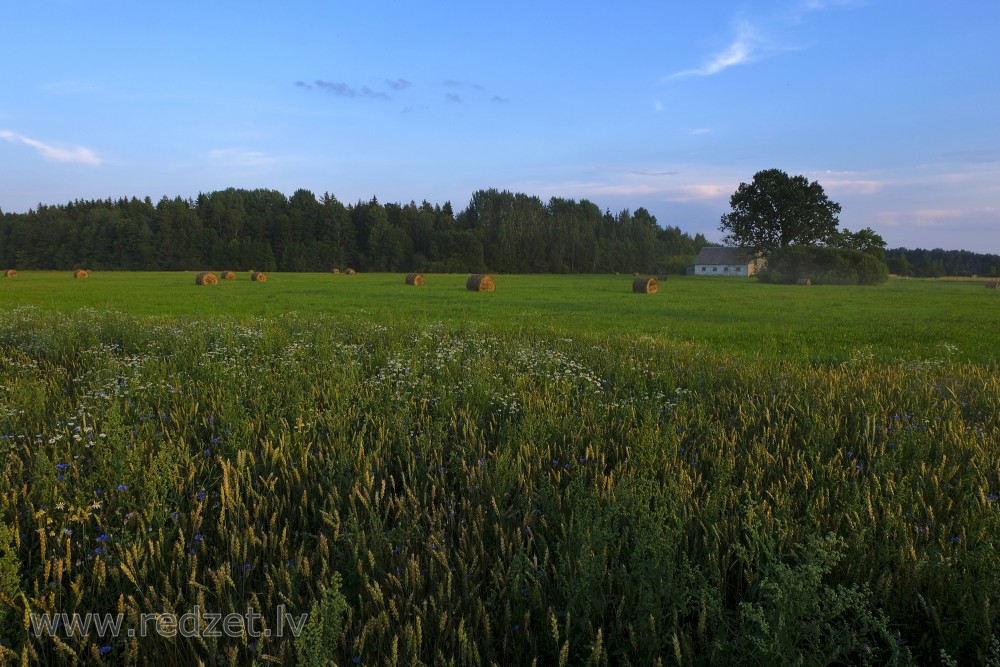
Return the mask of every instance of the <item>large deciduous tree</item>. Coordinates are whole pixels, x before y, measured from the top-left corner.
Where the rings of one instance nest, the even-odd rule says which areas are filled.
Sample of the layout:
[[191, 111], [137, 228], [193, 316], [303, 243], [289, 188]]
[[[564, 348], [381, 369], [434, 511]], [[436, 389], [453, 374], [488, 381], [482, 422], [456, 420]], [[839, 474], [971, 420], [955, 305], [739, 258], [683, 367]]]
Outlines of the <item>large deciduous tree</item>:
[[790, 176], [777, 168], [757, 172], [750, 184], [742, 183], [729, 200], [733, 211], [722, 216], [720, 230], [727, 234], [724, 240], [727, 244], [751, 249], [759, 255], [765, 255], [776, 249], [798, 244], [825, 244], [836, 235], [841, 205], [829, 200], [818, 182], [810, 182], [803, 176]]

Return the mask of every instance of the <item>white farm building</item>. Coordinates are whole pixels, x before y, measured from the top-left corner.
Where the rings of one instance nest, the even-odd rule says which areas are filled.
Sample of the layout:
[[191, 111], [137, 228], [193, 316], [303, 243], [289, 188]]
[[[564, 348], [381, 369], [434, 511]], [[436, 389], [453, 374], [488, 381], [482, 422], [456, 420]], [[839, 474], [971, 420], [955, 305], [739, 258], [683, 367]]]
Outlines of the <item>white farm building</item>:
[[689, 271], [692, 275], [705, 276], [751, 276], [756, 274], [759, 269], [764, 267], [767, 261], [762, 258], [756, 258], [753, 252], [744, 248], [724, 247], [703, 247], [699, 253]]

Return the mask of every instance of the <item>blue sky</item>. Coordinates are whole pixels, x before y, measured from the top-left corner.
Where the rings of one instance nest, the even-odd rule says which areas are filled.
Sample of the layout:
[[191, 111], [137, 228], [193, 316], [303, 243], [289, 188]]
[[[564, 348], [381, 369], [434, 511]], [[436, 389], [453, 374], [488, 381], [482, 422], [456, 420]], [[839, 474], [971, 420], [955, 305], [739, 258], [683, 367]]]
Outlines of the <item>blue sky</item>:
[[381, 202], [450, 202], [461, 211], [475, 190], [492, 187], [548, 197], [585, 198], [611, 211], [646, 207], [661, 223], [719, 240], [718, 223], [734, 190], [761, 169], [777, 168], [818, 181], [842, 208], [841, 227], [872, 227], [892, 246], [1000, 251], [1000, 2], [943, 3], [938, 0], [801, 0], [744, 2], [389, 2], [177, 0], [168, 4], [107, 0], [35, 0], [7, 3], [0, 12], [0, 210], [16, 212], [75, 199], [182, 196], [231, 187], [327, 192], [348, 203], [377, 197]]

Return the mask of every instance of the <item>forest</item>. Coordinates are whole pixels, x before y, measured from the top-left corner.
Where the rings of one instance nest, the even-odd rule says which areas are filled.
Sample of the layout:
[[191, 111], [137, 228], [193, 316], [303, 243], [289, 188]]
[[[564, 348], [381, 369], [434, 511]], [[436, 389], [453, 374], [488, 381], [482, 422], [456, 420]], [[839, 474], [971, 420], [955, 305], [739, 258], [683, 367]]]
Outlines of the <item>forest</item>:
[[[346, 205], [328, 193], [319, 197], [302, 188], [289, 197], [275, 190], [230, 188], [187, 199], [165, 197], [155, 204], [149, 199], [127, 198], [71, 202], [63, 205], [42, 205], [24, 214], [0, 213], [0, 268], [27, 270], [192, 270], [329, 271], [334, 268], [374, 271], [541, 273], [682, 273], [703, 246], [711, 245], [702, 234], [690, 235], [673, 226], [663, 226], [644, 208], [613, 213], [587, 200], [552, 198], [546, 203], [536, 196], [490, 189], [474, 192], [467, 207], [455, 215], [451, 203], [381, 203], [375, 198]], [[1000, 274], [1000, 256], [959, 250], [893, 248], [884, 252], [891, 273], [905, 277], [994, 276]]]
[[155, 204], [149, 198], [84, 201], [55, 206], [41, 205], [25, 214], [0, 215], [0, 266], [5, 268], [51, 270], [82, 268], [97, 270], [245, 270], [301, 272], [351, 268], [364, 271], [394, 271], [530, 273], [681, 272], [707, 242], [701, 234], [692, 237], [675, 227], [661, 227], [645, 208], [613, 214], [586, 200], [552, 198], [546, 203], [534, 196], [493, 189], [474, 192], [467, 207], [456, 215], [449, 201], [445, 205], [381, 203], [375, 199], [346, 206], [328, 193], [318, 198], [311, 192], [300, 188], [290, 198], [275, 190], [226, 189], [187, 199], [165, 197]]
[[1000, 255], [977, 253], [965, 250], [917, 249], [896, 248], [885, 251], [889, 271], [895, 275], [911, 277], [932, 277], [957, 276], [961, 277], [978, 276], [1000, 276]]

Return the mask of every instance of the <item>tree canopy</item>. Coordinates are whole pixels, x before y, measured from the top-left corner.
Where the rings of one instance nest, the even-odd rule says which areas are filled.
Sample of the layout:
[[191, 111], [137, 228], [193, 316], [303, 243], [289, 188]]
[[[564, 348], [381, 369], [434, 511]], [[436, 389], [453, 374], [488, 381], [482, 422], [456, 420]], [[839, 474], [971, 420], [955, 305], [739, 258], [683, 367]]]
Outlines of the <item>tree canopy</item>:
[[776, 249], [796, 244], [816, 245], [829, 243], [837, 232], [838, 218], [841, 208], [839, 204], [828, 199], [821, 185], [817, 181], [810, 182], [803, 175], [791, 176], [777, 168], [756, 172], [751, 183], [742, 183], [730, 198], [731, 212], [722, 216], [720, 230], [726, 233], [724, 243], [750, 249], [759, 255], [766, 255]]
[[318, 197], [303, 188], [288, 197], [275, 190], [228, 189], [199, 195], [194, 200], [177, 198], [79, 201], [57, 206], [41, 205], [26, 214], [0, 214], [0, 267], [17, 269], [192, 270], [328, 271], [335, 267], [372, 271], [498, 272], [511, 273], [681, 272], [707, 242], [703, 235], [691, 236], [672, 226], [661, 226], [645, 208], [614, 213], [586, 200], [553, 198], [546, 202], [535, 196], [491, 189], [474, 192], [467, 208], [455, 214], [450, 203], [382, 203], [375, 199], [345, 205], [328, 193]]

